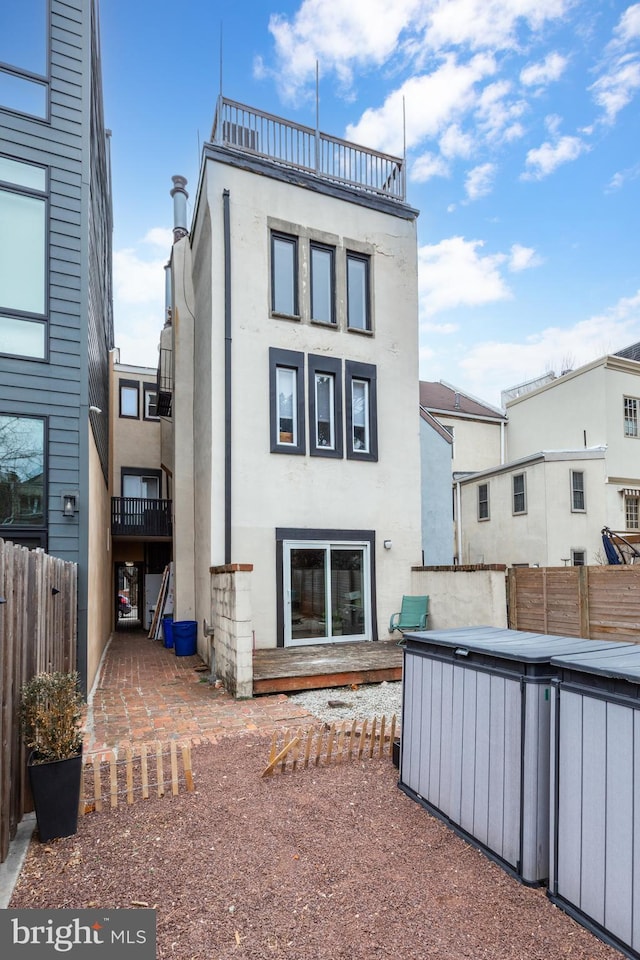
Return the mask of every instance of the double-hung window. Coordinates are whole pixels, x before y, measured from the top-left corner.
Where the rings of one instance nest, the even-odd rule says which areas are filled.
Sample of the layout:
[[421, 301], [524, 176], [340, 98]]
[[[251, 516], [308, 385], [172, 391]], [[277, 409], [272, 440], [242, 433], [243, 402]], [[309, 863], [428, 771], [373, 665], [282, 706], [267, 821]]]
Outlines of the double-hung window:
[[639, 438], [638, 417], [638, 399], [631, 397], [624, 397], [624, 437]]
[[338, 359], [320, 356], [308, 355], [309, 413], [310, 455], [316, 456], [343, 458], [343, 425], [341, 380], [342, 376], [342, 362]]
[[378, 460], [377, 415], [377, 374], [375, 365], [346, 360], [345, 366], [347, 458], [374, 461]]
[[159, 419], [157, 411], [157, 390], [155, 384], [149, 384], [145, 383], [143, 386], [144, 394], [144, 412], [143, 416], [145, 420], [157, 420]]
[[289, 317], [298, 317], [299, 313], [298, 300], [298, 237], [272, 231], [271, 236], [271, 307], [272, 313]]
[[348, 251], [346, 257], [347, 291], [347, 325], [349, 330], [371, 331], [370, 276], [370, 259], [367, 255], [359, 254]]
[[335, 324], [336, 320], [335, 311], [335, 251], [333, 247], [311, 241], [310, 246], [310, 272], [311, 282], [310, 286], [311, 316], [312, 321], [330, 324]]
[[513, 512], [514, 515], [523, 514], [527, 512], [526, 497], [526, 478], [524, 473], [513, 475], [512, 480]]
[[571, 470], [571, 508], [572, 512], [585, 512], [586, 509], [584, 472]]
[[304, 356], [301, 352], [270, 348], [270, 450], [276, 453], [305, 454], [304, 382]]
[[47, 169], [0, 155], [0, 353], [44, 360], [47, 351], [46, 322], [48, 307], [46, 258], [47, 216]]
[[478, 520], [487, 520], [490, 518], [489, 509], [489, 487], [488, 483], [478, 484]]
[[625, 518], [626, 530], [635, 530], [640, 529], [640, 497], [635, 495], [625, 495]]

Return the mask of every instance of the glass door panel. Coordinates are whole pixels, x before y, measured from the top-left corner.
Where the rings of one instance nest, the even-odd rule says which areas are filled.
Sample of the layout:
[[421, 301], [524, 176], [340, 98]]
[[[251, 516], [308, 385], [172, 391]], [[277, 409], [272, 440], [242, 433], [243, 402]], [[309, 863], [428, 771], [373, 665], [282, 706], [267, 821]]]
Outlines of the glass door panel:
[[327, 636], [326, 562], [324, 549], [292, 548], [290, 552], [290, 595], [291, 617], [291, 642], [295, 643], [301, 640], [324, 640]]
[[365, 634], [365, 624], [363, 590], [364, 548], [331, 547], [331, 590], [332, 612], [332, 636], [357, 637]]

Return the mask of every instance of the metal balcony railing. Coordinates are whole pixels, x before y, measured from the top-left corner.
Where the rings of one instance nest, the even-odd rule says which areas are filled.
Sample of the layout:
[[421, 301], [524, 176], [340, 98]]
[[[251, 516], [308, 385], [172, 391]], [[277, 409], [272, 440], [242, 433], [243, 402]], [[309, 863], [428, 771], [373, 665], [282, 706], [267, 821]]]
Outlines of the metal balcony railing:
[[159, 417], [170, 417], [172, 412], [173, 383], [172, 370], [172, 350], [168, 348], [161, 348], [160, 351], [157, 375], [156, 412]]
[[212, 133], [212, 141], [272, 160], [360, 190], [404, 201], [406, 188], [404, 163], [402, 159], [350, 143], [297, 123], [293, 123], [228, 99], [219, 97]]
[[111, 497], [111, 526], [112, 536], [161, 537], [168, 538], [172, 537], [172, 501], [126, 497]]

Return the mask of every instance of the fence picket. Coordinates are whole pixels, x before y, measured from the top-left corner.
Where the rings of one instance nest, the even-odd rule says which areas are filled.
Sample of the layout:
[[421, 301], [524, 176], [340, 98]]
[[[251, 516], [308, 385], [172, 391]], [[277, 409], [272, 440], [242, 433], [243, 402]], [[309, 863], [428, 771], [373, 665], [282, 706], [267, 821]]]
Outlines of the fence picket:
[[[363, 721], [353, 720], [349, 728], [345, 720], [338, 728], [334, 722], [330, 725], [328, 738], [325, 745], [324, 738], [326, 726], [319, 729], [310, 726], [305, 735], [301, 728], [292, 740], [287, 729], [283, 732], [283, 748], [278, 752], [277, 747], [278, 739], [277, 734], [272, 738], [268, 764], [262, 773], [263, 777], [270, 775], [279, 765], [281, 773], [285, 773], [290, 759], [289, 769], [293, 772], [300, 767], [308, 768], [311, 762], [313, 766], [318, 766], [323, 758], [326, 765], [333, 760], [338, 763], [352, 759], [393, 757], [393, 744], [397, 727], [397, 719], [395, 713], [388, 722], [386, 715], [381, 716], [378, 727], [378, 718]], [[301, 760], [301, 751], [304, 740], [304, 764]]]

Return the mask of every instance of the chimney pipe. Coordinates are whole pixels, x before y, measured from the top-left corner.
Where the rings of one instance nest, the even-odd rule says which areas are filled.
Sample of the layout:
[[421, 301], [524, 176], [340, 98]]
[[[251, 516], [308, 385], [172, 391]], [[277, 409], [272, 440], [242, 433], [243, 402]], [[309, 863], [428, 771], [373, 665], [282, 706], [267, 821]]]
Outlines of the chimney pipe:
[[174, 224], [173, 229], [174, 243], [188, 235], [187, 222], [187, 209], [186, 202], [188, 198], [188, 194], [185, 188], [188, 181], [182, 176], [178, 175], [174, 175], [172, 179], [174, 186], [170, 193], [173, 198], [174, 204]]

